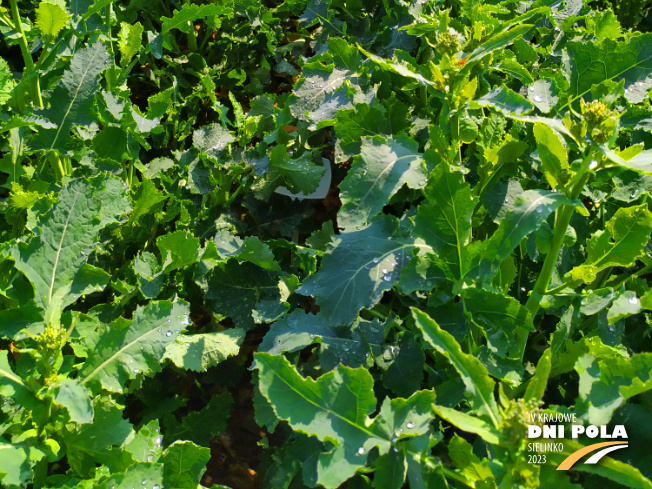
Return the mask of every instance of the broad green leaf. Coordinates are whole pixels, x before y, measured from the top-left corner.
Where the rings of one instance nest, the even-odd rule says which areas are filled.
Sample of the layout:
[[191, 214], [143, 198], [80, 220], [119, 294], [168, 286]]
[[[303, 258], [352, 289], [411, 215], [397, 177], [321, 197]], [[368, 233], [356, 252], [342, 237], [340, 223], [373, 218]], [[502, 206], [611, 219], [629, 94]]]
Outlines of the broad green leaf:
[[271, 150], [270, 157], [269, 169], [260, 183], [260, 188], [259, 192], [262, 198], [267, 200], [274, 190], [280, 186], [286, 186], [289, 192], [306, 196], [315, 191], [319, 185], [326, 171], [326, 166], [320, 166], [314, 163], [312, 156], [310, 152], [306, 152], [297, 158], [291, 158], [288, 154], [287, 149], [282, 145], [277, 145]]
[[42, 116], [52, 123], [56, 124], [56, 129], [39, 129], [35, 145], [40, 149], [55, 149], [66, 153], [70, 131], [75, 127], [88, 127], [96, 121], [96, 117], [93, 111], [95, 93], [100, 88], [99, 81], [101, 73], [108, 67], [109, 54], [102, 41], [77, 51], [73, 57], [69, 69], [64, 72], [63, 77], [47, 99], [49, 107], [36, 111], [37, 115]]
[[581, 97], [590, 92], [592, 86], [597, 85], [606, 80], [612, 80], [616, 81], [625, 80], [625, 95], [632, 104], [642, 102], [647, 93], [636, 89], [639, 85], [649, 85], [652, 81], [652, 33], [636, 35], [624, 42], [617, 42], [611, 39], [606, 39], [600, 43], [587, 43], [580, 41], [572, 41], [567, 44], [568, 64], [565, 68], [566, 73], [570, 78], [571, 94], [574, 99]]
[[80, 371], [79, 376], [83, 384], [89, 384], [96, 392], [100, 388], [113, 392], [122, 392], [128, 380], [133, 379], [142, 374], [150, 376], [161, 370], [160, 363], [164, 356], [167, 346], [175, 341], [180, 332], [190, 324], [188, 306], [181, 302], [160, 301], [150, 303], [146, 306], [137, 308], [132, 321], [128, 322], [123, 319], [118, 319], [101, 335], [94, 354], [89, 357]]
[[217, 250], [221, 257], [226, 259], [234, 257], [241, 263], [247, 261], [267, 270], [280, 270], [280, 266], [275, 260], [274, 255], [268, 245], [264, 243], [256, 236], [248, 236], [244, 240], [232, 234], [224, 228], [217, 233], [214, 240]]
[[193, 412], [185, 416], [180, 424], [172, 414], [166, 421], [166, 437], [172, 440], [189, 440], [201, 446], [210, 446], [210, 437], [219, 435], [227, 428], [233, 402], [232, 396], [228, 393], [217, 395], [213, 395], [208, 403], [199, 411]]
[[532, 76], [528, 70], [523, 66], [515, 60], [510, 58], [507, 58], [502, 61], [498, 67], [502, 71], [510, 75], [514, 78], [518, 79], [521, 83], [525, 84], [529, 84], [534, 82]]
[[61, 6], [57, 4], [44, 1], [41, 1], [35, 12], [36, 14], [36, 26], [41, 32], [46, 39], [53, 40], [67, 24], [69, 16], [65, 9]]
[[162, 458], [164, 463], [163, 478], [163, 487], [168, 487], [178, 489], [197, 489], [202, 475], [205, 470], [206, 465], [210, 457], [210, 449], [205, 447], [201, 447], [190, 441], [181, 441], [179, 440], [170, 445], [165, 451]]
[[360, 156], [355, 159], [345, 179], [340, 185], [340, 196], [342, 206], [338, 214], [338, 224], [348, 232], [364, 224], [381, 211], [391, 197], [404, 185], [414, 189], [425, 187], [427, 174], [422, 156], [418, 151], [418, 144], [412, 139], [406, 136], [384, 138], [377, 136], [373, 138], [363, 138]]
[[45, 453], [37, 448], [15, 443], [6, 443], [0, 440], [0, 481], [6, 486], [27, 487], [28, 482], [32, 479], [32, 475], [31, 466], [45, 457]]
[[188, 3], [183, 5], [180, 11], [174, 10], [172, 18], [162, 17], [162, 24], [161, 33], [166, 33], [173, 29], [178, 29], [185, 33], [191, 32], [193, 21], [211, 16], [225, 16], [232, 13], [232, 8], [214, 4], [200, 5]]
[[492, 107], [507, 116], [524, 116], [533, 110], [534, 106], [526, 98], [506, 87], [497, 87], [473, 102], [483, 107]]
[[494, 488], [496, 487], [493, 474], [488, 466], [486, 457], [482, 462], [473, 452], [473, 446], [457, 434], [454, 434], [448, 445], [448, 452], [451, 459], [463, 475], [465, 475], [470, 482], [475, 483], [476, 487], [482, 483], [481, 487]]
[[579, 395], [576, 401], [576, 411], [579, 419], [594, 425], [601, 425], [609, 423], [614, 411], [624, 403], [627, 399], [652, 389], [652, 353], [637, 353], [628, 358], [624, 355], [613, 350], [611, 354], [600, 354], [588, 353], [579, 357], [575, 364], [574, 369], [579, 375]]
[[318, 483], [329, 489], [334, 489], [354, 474], [357, 469], [365, 465], [369, 452], [376, 447], [382, 457], [401, 438], [427, 433], [432, 418], [431, 405], [435, 398], [434, 391], [421, 391], [406, 399], [385, 399], [377, 416], [372, 419], [368, 416], [376, 410], [376, 399], [373, 392], [373, 378], [365, 368], [353, 369], [341, 366], [315, 380], [302, 377], [292, 365], [282, 356], [274, 356], [264, 353], [255, 353], [255, 367], [259, 372], [259, 386], [262, 393], [270, 402], [277, 416], [287, 421], [293, 429], [316, 437], [322, 441], [330, 441], [334, 446], [333, 450], [319, 454], [318, 469]]
[[100, 176], [89, 180], [82, 179], [74, 180], [65, 185], [61, 191], [58, 202], [39, 218], [40, 235], [32, 238], [28, 243], [19, 243], [11, 248], [11, 252], [16, 268], [23, 272], [33, 285], [36, 304], [45, 311], [45, 321], [57, 323], [63, 309], [83, 295], [104, 288], [110, 277], [103, 271], [84, 263], [95, 248], [97, 236], [100, 230], [110, 224], [118, 221], [129, 209], [125, 187], [114, 177]]
[[513, 298], [492, 292], [472, 288], [464, 290], [462, 297], [466, 314], [473, 324], [485, 331], [489, 348], [491, 352], [505, 358], [517, 358], [520, 353], [519, 346], [515, 340], [516, 330], [534, 331], [533, 320], [526, 308]]
[[494, 234], [484, 244], [483, 255], [480, 259], [479, 275], [483, 277], [493, 277], [498, 270], [500, 263], [509, 256], [527, 235], [534, 231], [562, 204], [571, 205], [571, 201], [562, 194], [541, 190], [527, 190], [518, 196], [513, 206], [503, 219]]
[[434, 405], [433, 410], [438, 416], [464, 431], [479, 435], [484, 441], [490, 444], [497, 445], [501, 444], [500, 434], [497, 428], [481, 418], [465, 413], [459, 410], [438, 405]]
[[218, 364], [230, 356], [236, 355], [239, 351], [239, 347], [244, 338], [244, 330], [236, 328], [218, 332], [188, 335], [179, 335], [175, 341], [167, 346], [164, 357], [171, 360], [178, 367], [199, 372], [204, 372], [209, 368]]
[[121, 28], [118, 34], [118, 45], [121, 55], [120, 64], [124, 67], [128, 65], [133, 57], [140, 51], [144, 29], [140, 22], [136, 22], [135, 24], [129, 24], [125, 22], [121, 22]]
[[404, 484], [408, 467], [406, 462], [404, 452], [390, 450], [387, 454], [383, 455], [376, 460], [376, 469], [374, 473], [374, 488], [379, 489], [400, 489]]
[[613, 303], [613, 304], [607, 313], [608, 324], [612, 325], [621, 320], [638, 313], [641, 311], [641, 302], [634, 291], [624, 291]]
[[42, 402], [34, 393], [24, 381], [24, 380], [13, 371], [8, 361], [8, 350], [0, 351], [0, 395], [7, 398], [13, 398], [19, 404], [35, 412]]
[[257, 321], [262, 322], [259, 313], [263, 308], [269, 308], [276, 317], [280, 316], [286, 310], [281, 300], [279, 285], [279, 274], [265, 270], [248, 262], [240, 264], [234, 259], [230, 259], [224, 264], [217, 266], [206, 275], [205, 283], [201, 283], [207, 303], [215, 312], [232, 318], [236, 325], [247, 330], [252, 328]]
[[537, 143], [537, 147], [542, 164], [542, 170], [550, 186], [554, 188], [564, 184], [568, 176], [563, 173], [569, 169], [567, 152], [560, 137], [548, 126], [541, 124], [535, 124], [533, 130]]
[[356, 322], [350, 330], [344, 331], [330, 326], [321, 314], [307, 314], [301, 310], [296, 310], [274, 323], [260, 345], [259, 351], [277, 355], [287, 352], [293, 352], [315, 343], [319, 343], [319, 361], [324, 371], [330, 371], [340, 363], [351, 367], [366, 363], [368, 357], [372, 354], [380, 354], [381, 345], [384, 337], [384, 328], [376, 320], [372, 322], [361, 320]]
[[556, 106], [559, 100], [558, 92], [554, 80], [540, 79], [532, 83], [528, 88], [528, 98], [542, 113], [547, 114]]
[[426, 314], [413, 307], [412, 315], [418, 328], [421, 332], [426, 343], [447, 358], [460, 375], [466, 387], [469, 402], [473, 410], [479, 413], [490, 420], [494, 427], [500, 426], [498, 410], [494, 396], [494, 389], [495, 383], [490, 377], [486, 369], [477, 358], [463, 352], [459, 344], [450, 334], [440, 328], [438, 324]]
[[425, 359], [425, 355], [421, 346], [412, 336], [404, 335], [396, 346], [391, 346], [384, 351], [383, 356], [383, 362], [391, 358], [391, 363], [384, 372], [382, 376], [383, 385], [398, 396], [406, 397], [417, 391], [420, 387], [423, 380], [423, 375]]
[[546, 390], [551, 368], [552, 351], [549, 347], [543, 354], [538, 361], [534, 376], [530, 379], [523, 397], [524, 401], [542, 401], [544, 395]]
[[114, 467], [114, 470], [119, 470], [121, 466], [129, 465], [133, 462], [130, 455], [119, 448], [133, 433], [133, 428], [130, 422], [123, 418], [123, 408], [107, 397], [103, 399], [96, 397], [93, 402], [93, 423], [83, 424], [68, 424], [66, 429], [60, 434], [66, 446], [67, 458], [73, 473], [85, 477], [96, 469], [96, 464], [100, 463]]
[[163, 464], [157, 463], [137, 463], [132, 465], [123, 473], [115, 474], [98, 485], [98, 489], [122, 489], [145, 488], [150, 489], [163, 487], [164, 477], [163, 479], [164, 468]]
[[420, 245], [412, 239], [396, 236], [399, 232], [398, 223], [394, 217], [382, 215], [373, 220], [369, 226], [361, 230], [342, 234], [336, 237], [332, 242], [322, 261], [322, 265], [317, 273], [309, 277], [297, 291], [303, 295], [313, 295], [320, 308], [320, 313], [330, 325], [342, 325], [352, 323], [360, 309], [373, 306], [379, 301], [384, 291], [390, 289], [399, 279], [400, 271], [410, 259], [414, 248], [429, 248], [424, 245]]
[[383, 69], [409, 79], [413, 80], [422, 86], [429, 87], [436, 87], [437, 85], [420, 74], [410, 70], [408, 66], [398, 61], [389, 61], [381, 57], [375, 55], [367, 51], [360, 46], [357, 47], [364, 55]]
[[645, 254], [645, 246], [652, 232], [652, 215], [647, 208], [646, 204], [618, 209], [611, 219], [605, 225], [605, 229], [597, 231], [587, 242], [587, 258], [585, 263], [572, 269], [566, 276], [566, 280], [571, 280], [575, 283], [591, 283], [599, 272], [608, 267], [618, 266], [627, 267], [633, 265], [637, 259]]
[[156, 187], [151, 180], [145, 179], [138, 188], [134, 197], [134, 206], [129, 218], [129, 223], [138, 223], [141, 218], [151, 212], [157, 210], [162, 207], [162, 203], [167, 199], [167, 195], [157, 190]]
[[178, 231], [159, 237], [156, 242], [157, 247], [160, 251], [163, 263], [163, 269], [165, 273], [184, 267], [192, 265], [198, 261], [199, 255], [200, 240], [187, 231]]
[[54, 386], [55, 390], [54, 401], [58, 404], [64, 406], [68, 411], [71, 421], [82, 424], [85, 423], [91, 423], [93, 420], [93, 413], [90, 398], [90, 394], [78, 379], [62, 379]]
[[477, 201], [477, 197], [473, 195], [470, 185], [465, 182], [463, 174], [456, 170], [451, 169], [448, 164], [440, 163], [429, 177], [427, 186], [425, 190], [426, 201], [420, 205], [415, 221], [414, 233], [423, 239], [433, 250], [439, 260], [443, 261], [452, 275], [458, 279], [464, 276], [469, 266], [469, 246], [471, 238], [471, 220]]
[[218, 123], [214, 123], [209, 125], [201, 127], [193, 132], [193, 147], [201, 153], [205, 154], [213, 158], [217, 158], [219, 153], [227, 147], [228, 145], [236, 140], [234, 136], [226, 129]]
[[160, 432], [159, 420], [155, 419], [141, 426], [137, 433], [126, 442], [123, 446], [132, 456], [135, 461], [140, 462], [158, 462], [162, 452], [161, 445], [162, 439]]

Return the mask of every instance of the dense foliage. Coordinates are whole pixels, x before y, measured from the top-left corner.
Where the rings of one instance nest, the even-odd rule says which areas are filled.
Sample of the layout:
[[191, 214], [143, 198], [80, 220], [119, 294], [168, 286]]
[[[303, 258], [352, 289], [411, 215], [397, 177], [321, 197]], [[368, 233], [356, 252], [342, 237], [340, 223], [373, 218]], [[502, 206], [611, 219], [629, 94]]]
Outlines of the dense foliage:
[[[577, 0], [294, 0], [193, 2], [188, 0], [1, 0], [0, 21], [0, 480], [3, 487], [180, 489], [226, 485], [235, 489], [324, 487], [377, 488], [652, 488], [651, 232], [652, 142], [652, 35], [630, 30], [643, 18], [625, 15], [625, 1], [597, 11]], [[578, 464], [569, 473], [554, 470], [560, 461], [590, 439], [568, 440], [562, 453], [548, 453], [548, 464], [529, 464], [525, 424], [532, 413], [574, 413], [582, 424], [627, 426], [630, 444], [594, 465]]]

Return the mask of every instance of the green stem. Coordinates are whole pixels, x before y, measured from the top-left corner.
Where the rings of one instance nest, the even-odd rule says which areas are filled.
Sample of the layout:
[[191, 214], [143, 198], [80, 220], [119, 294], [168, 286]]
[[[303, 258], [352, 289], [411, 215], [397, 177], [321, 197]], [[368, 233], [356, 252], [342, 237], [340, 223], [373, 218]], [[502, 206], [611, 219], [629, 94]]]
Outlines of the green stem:
[[[189, 50], [192, 52], [197, 52], [198, 50], [197, 41], [195, 35], [195, 31], [193, 23], [190, 20], [188, 23], [190, 27], [190, 30], [187, 35], [187, 39]], [[191, 4], [190, 0], [186, 0], [185, 3], [187, 4]]]
[[[539, 311], [540, 303], [548, 288], [563, 245], [563, 240], [574, 211], [574, 205], [563, 204], [557, 212], [555, 222], [552, 242], [539, 275], [529, 298], [525, 306], [533, 316]], [[593, 152], [589, 151], [582, 162], [582, 164], [575, 177], [573, 183], [570, 187], [570, 193], [569, 198], [575, 200], [579, 197], [588, 176], [588, 169], [592, 160]], [[520, 354], [521, 360], [524, 354], [528, 336], [528, 331], [519, 328], [516, 332], [516, 338], [521, 349]]]
[[47, 158], [57, 178], [57, 181], [61, 181], [66, 174], [65, 170], [63, 166], [60, 158], [55, 151], [49, 151], [47, 154]]
[[115, 56], [112, 40], [112, 26], [111, 22], [112, 12], [112, 5], [111, 3], [105, 7], [105, 20], [107, 31], [107, 35], [108, 39], [107, 48], [110, 55], [111, 60], [112, 64], [112, 68], [105, 73], [105, 78], [107, 85], [107, 91], [111, 91], [115, 86], [117, 75], [116, 71]]
[[[12, 14], [15, 30], [20, 34], [19, 43], [25, 66], [25, 72], [23, 76], [34, 74], [34, 64], [25, 33], [23, 29], [18, 8], [17, 0], [10, 0]], [[29, 81], [29, 86], [31, 93], [32, 102], [38, 104], [39, 108], [43, 108], [43, 104], [38, 74], [36, 74], [35, 79]]]

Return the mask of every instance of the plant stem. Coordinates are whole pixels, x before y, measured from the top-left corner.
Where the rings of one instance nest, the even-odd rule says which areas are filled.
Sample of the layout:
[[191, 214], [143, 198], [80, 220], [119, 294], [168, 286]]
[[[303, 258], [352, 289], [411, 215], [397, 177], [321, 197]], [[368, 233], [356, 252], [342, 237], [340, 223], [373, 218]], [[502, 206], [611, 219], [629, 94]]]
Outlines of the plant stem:
[[115, 53], [113, 48], [111, 28], [112, 6], [110, 2], [105, 8], [105, 20], [107, 31], [108, 41], [107, 46], [109, 54], [111, 58], [112, 68], [108, 70], [105, 75], [105, 79], [107, 83], [107, 91], [111, 91], [115, 87], [116, 77]]
[[[23, 77], [33, 75], [35, 70], [34, 64], [25, 33], [23, 29], [18, 8], [17, 0], [10, 0], [12, 14], [15, 30], [20, 34], [19, 43], [25, 66], [25, 70]], [[29, 81], [28, 85], [31, 93], [32, 102], [43, 108], [43, 104], [38, 74], [36, 74], [34, 79]]]
[[[539, 311], [540, 303], [548, 288], [563, 245], [563, 240], [574, 211], [574, 205], [563, 204], [557, 212], [555, 222], [552, 242], [539, 275], [529, 298], [525, 306], [533, 316]], [[588, 173], [587, 171], [592, 160], [593, 152], [590, 150], [583, 160], [581, 166], [576, 175], [575, 184], [571, 186], [568, 197], [573, 200], [576, 200], [584, 187]], [[524, 354], [528, 336], [528, 332], [523, 329], [516, 329], [516, 338], [521, 350], [520, 357], [522, 360]]]
[[[195, 31], [193, 23], [189, 21], [188, 23], [190, 27], [190, 31], [188, 32], [187, 37], [188, 47], [191, 52], [197, 52], [198, 48], [196, 39], [195, 35]], [[187, 4], [191, 4], [190, 0], [186, 0], [185, 3]]]

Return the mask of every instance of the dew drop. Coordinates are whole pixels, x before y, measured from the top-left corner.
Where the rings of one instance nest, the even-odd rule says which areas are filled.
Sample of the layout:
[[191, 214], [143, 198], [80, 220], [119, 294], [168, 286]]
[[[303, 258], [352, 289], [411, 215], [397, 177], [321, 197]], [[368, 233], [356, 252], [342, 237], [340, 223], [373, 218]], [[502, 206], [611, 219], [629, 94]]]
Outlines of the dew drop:
[[166, 336], [169, 337], [172, 335], [172, 331], [168, 330], [166, 333]]
[[153, 463], [154, 459], [153, 455], [148, 455], [147, 460], [147, 461], [151, 463], [152, 461]]
[[534, 102], [538, 102], [537, 103], [543, 102], [543, 98], [539, 95], [537, 95], [533, 97]]
[[162, 441], [162, 437], [159, 436], [154, 440], [156, 445], [160, 445]]
[[409, 429], [413, 429], [415, 427], [415, 423], [411, 422], [409, 422], [406, 424], [406, 428]]
[[172, 322], [171, 319], [167, 319], [167, 322], [170, 323]]
[[175, 334], [179, 334], [180, 330], [178, 329], [177, 328], [174, 332]]
[[642, 87], [643, 86], [643, 82], [640, 81], [637, 83], [639, 87]]
[[526, 288], [525, 287], [521, 287], [520, 291], [521, 290], [523, 292], [527, 291], [526, 290]]
[[635, 189], [630, 195], [630, 199], [635, 199], [637, 197], [638, 193], [637, 189], [636, 191]]
[[132, 371], [137, 374], [140, 373], [140, 369], [136, 368]]
[[421, 186], [425, 186], [427, 182], [426, 180], [421, 180], [420, 182], [419, 180], [419, 185]]
[[187, 347], [191, 346], [190, 345], [190, 343], [186, 342], [185, 345]]
[[373, 263], [376, 264], [379, 262], [378, 258], [373, 258]]
[[506, 204], [510, 203], [509, 202], [508, 199], [505, 199], [504, 202]]
[[529, 89], [530, 92], [534, 92], [535, 88], [532, 86], [530, 86]]
[[536, 212], [538, 213], [542, 213], [544, 210], [544, 206], [539, 206], [538, 208], [537, 206]]
[[358, 455], [364, 455], [365, 453], [365, 448], [363, 447], [359, 447], [357, 451]]
[[385, 269], [383, 269], [380, 271], [384, 274], [387, 274], [388, 272], [388, 270], [384, 268]]
[[638, 299], [635, 295], [628, 300], [628, 303], [632, 304], [636, 304], [638, 303]]
[[152, 489], [160, 489], [161, 486], [158, 484], [154, 484], [156, 485], [152, 486]]
[[391, 275], [385, 275], [383, 278], [383, 280], [387, 282], [391, 281], [392, 278]]
[[143, 479], [141, 482], [142, 485], [146, 485], [147, 481], [146, 479]]

